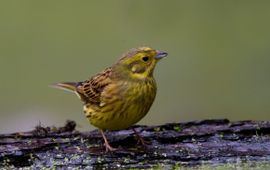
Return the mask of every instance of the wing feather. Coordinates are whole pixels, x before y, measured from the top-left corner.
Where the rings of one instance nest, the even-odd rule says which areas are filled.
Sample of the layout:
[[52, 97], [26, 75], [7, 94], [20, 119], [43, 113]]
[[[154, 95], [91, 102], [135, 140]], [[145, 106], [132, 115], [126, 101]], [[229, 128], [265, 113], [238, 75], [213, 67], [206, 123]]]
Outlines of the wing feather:
[[81, 84], [77, 86], [77, 92], [82, 96], [82, 100], [86, 103], [97, 105], [100, 105], [101, 101], [101, 95], [105, 87], [109, 85], [111, 82], [112, 81], [110, 77], [112, 73], [112, 69], [110, 68], [108, 68], [103, 71], [104, 72], [99, 73], [95, 76], [91, 78], [90, 79], [80, 83]]

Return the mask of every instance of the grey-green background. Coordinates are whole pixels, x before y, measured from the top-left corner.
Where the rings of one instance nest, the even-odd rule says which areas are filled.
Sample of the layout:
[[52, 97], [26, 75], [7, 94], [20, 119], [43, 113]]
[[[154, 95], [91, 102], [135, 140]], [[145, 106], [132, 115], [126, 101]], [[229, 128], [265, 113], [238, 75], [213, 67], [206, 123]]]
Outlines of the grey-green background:
[[61, 81], [76, 81], [83, 80], [109, 66], [117, 60], [122, 53], [131, 48], [141, 46], [148, 46], [169, 52], [169, 56], [160, 62], [155, 71], [155, 75], [158, 85], [158, 94], [150, 113], [139, 123], [149, 125], [153, 124], [213, 118], [228, 118], [232, 120], [248, 119], [263, 120], [270, 120], [270, 1], [236, 0], [209, 0], [163, 1], [155, 0], [75, 1], [41, 1], [33, 0], [15, 1], [5, 0], [0, 2], [0, 133], [29, 130], [38, 124], [61, 126], [68, 119], [77, 121], [79, 130], [85, 130], [94, 129], [83, 116], [81, 103], [75, 95], [51, 88], [47, 85]]

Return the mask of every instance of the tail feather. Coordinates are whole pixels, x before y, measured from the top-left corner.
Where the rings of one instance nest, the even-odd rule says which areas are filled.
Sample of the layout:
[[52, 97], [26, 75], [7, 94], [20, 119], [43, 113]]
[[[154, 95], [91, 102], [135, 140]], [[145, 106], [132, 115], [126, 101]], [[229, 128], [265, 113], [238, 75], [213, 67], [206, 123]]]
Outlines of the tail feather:
[[76, 90], [78, 83], [74, 82], [65, 82], [61, 83], [58, 83], [51, 85], [51, 87], [60, 89], [65, 90], [71, 92], [75, 92], [76, 94]]

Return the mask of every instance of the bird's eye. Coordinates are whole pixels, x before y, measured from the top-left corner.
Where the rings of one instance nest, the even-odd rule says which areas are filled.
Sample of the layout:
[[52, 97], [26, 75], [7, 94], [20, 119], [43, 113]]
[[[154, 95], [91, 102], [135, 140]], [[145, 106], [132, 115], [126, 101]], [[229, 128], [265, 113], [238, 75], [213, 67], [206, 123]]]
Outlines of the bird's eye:
[[146, 56], [141, 59], [146, 62], [147, 61], [149, 60], [149, 57]]

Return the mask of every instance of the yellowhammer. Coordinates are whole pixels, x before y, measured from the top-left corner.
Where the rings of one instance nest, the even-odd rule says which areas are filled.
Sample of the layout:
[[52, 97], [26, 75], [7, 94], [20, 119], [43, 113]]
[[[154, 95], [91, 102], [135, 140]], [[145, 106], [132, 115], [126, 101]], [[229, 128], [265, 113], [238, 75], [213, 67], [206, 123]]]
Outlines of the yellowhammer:
[[[100, 129], [106, 148], [106, 152], [115, 150], [108, 142], [104, 134], [104, 130], [119, 130], [127, 128], [135, 124], [145, 116], [149, 110], [155, 98], [156, 92], [156, 83], [153, 76], [153, 72], [157, 62], [162, 58], [167, 56], [166, 52], [159, 51], [148, 47], [139, 47], [141, 48], [131, 49], [126, 53], [112, 66], [99, 73], [86, 81], [78, 82], [68, 82], [55, 84], [54, 87], [55, 87], [71, 91], [77, 94], [83, 103], [84, 105], [84, 112], [90, 123]], [[144, 140], [139, 135], [134, 128], [132, 128], [142, 144], [144, 144]]]

